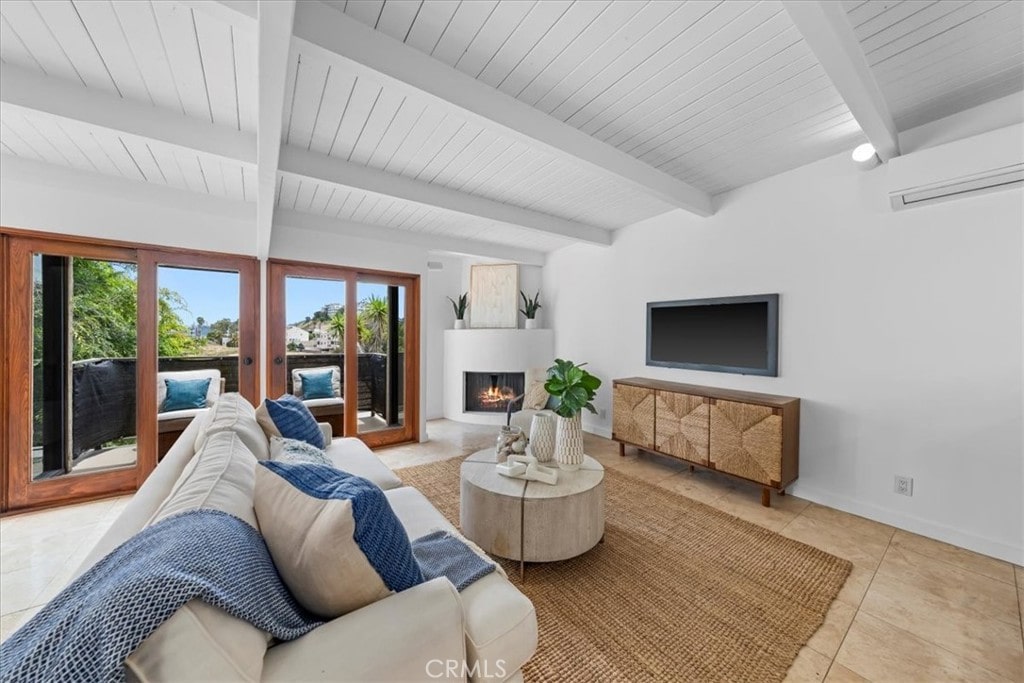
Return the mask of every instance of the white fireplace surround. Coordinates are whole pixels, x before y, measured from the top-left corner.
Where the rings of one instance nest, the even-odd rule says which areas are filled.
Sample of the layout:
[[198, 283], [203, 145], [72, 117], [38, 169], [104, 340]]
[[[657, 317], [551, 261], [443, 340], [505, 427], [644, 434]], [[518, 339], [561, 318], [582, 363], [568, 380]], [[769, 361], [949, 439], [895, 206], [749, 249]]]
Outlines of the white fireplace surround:
[[505, 413], [468, 412], [464, 411], [464, 372], [526, 372], [529, 368], [549, 367], [554, 361], [554, 335], [551, 329], [464, 329], [444, 331], [444, 415], [447, 419], [468, 423], [501, 425], [505, 420]]

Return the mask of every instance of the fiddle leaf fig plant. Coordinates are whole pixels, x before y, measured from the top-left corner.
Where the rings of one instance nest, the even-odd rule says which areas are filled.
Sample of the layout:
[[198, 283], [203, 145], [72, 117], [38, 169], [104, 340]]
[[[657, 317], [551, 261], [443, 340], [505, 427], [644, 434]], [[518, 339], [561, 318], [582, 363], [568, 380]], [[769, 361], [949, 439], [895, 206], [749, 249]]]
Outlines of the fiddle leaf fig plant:
[[525, 293], [521, 290], [520, 294], [523, 301], [523, 306], [520, 311], [526, 319], [535, 319], [537, 311], [542, 307], [540, 303], [540, 291], [537, 292], [534, 298], [528, 298]]
[[468, 293], [463, 293], [457, 301], [449, 297], [445, 297], [452, 303], [455, 316], [457, 320], [463, 320], [468, 307]]
[[598, 389], [601, 385], [601, 380], [584, 369], [585, 363], [577, 365], [571, 361], [556, 358], [554, 365], [548, 369], [548, 378], [545, 384], [545, 388], [548, 393], [558, 399], [558, 404], [553, 411], [558, 415], [565, 418], [572, 418], [578, 416], [584, 408], [595, 414], [598, 412], [592, 403]]

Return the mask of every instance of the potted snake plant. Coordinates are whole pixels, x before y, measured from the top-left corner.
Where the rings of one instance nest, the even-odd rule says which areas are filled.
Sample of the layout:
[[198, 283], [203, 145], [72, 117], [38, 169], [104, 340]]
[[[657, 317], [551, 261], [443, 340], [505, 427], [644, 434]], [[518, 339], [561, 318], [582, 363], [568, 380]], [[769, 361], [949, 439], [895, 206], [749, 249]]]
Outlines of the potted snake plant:
[[468, 293], [462, 293], [459, 297], [457, 301], [449, 297], [445, 297], [452, 303], [455, 317], [454, 329], [462, 329], [466, 328], [465, 315], [468, 309]]
[[536, 329], [537, 325], [536, 316], [538, 310], [542, 307], [540, 303], [540, 295], [539, 290], [534, 297], [530, 298], [521, 290], [520, 294], [523, 302], [523, 307], [519, 311], [524, 315], [525, 321], [525, 329]]
[[556, 417], [555, 459], [561, 469], [568, 470], [577, 470], [582, 465], [584, 453], [581, 414], [585, 408], [596, 415], [597, 411], [592, 402], [601, 383], [600, 379], [583, 369], [584, 363], [578, 365], [569, 360], [556, 359], [554, 365], [548, 369], [548, 378], [545, 384], [545, 390], [558, 400], [554, 410]]

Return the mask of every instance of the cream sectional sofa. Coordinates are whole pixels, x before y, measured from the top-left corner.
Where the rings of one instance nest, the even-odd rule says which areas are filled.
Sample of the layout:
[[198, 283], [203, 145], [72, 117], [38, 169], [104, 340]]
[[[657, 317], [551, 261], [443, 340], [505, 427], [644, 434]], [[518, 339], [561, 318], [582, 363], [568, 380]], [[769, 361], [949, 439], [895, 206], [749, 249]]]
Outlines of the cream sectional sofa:
[[[435, 579], [338, 618], [294, 641], [275, 645], [264, 632], [200, 601], [191, 601], [148, 638], [125, 662], [127, 680], [371, 681], [442, 680], [522, 680], [521, 667], [533, 655], [537, 644], [537, 621], [532, 603], [498, 570], [458, 593], [446, 579]], [[150, 523], [172, 512], [203, 506], [221, 509], [254, 523], [252, 485], [255, 461], [270, 456], [267, 441], [256, 421], [254, 408], [237, 394], [224, 394], [205, 417], [191, 423], [80, 567], [79, 574]], [[406, 486], [357, 438], [330, 439], [330, 426], [321, 425], [329, 444], [326, 451], [335, 466], [379, 484], [412, 540], [438, 528], [458, 533], [418, 490]]]

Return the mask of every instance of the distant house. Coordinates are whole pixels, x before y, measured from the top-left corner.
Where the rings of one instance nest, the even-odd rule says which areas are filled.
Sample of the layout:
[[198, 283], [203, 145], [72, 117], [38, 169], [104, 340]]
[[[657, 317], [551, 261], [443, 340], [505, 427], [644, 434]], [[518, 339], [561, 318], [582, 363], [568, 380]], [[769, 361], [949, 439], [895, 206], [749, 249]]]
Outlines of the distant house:
[[289, 326], [286, 330], [286, 342], [289, 343], [303, 344], [309, 341], [310, 336], [309, 332], [297, 326]]
[[324, 306], [322, 310], [329, 316], [332, 316], [342, 310], [343, 305], [339, 303], [331, 303]]

